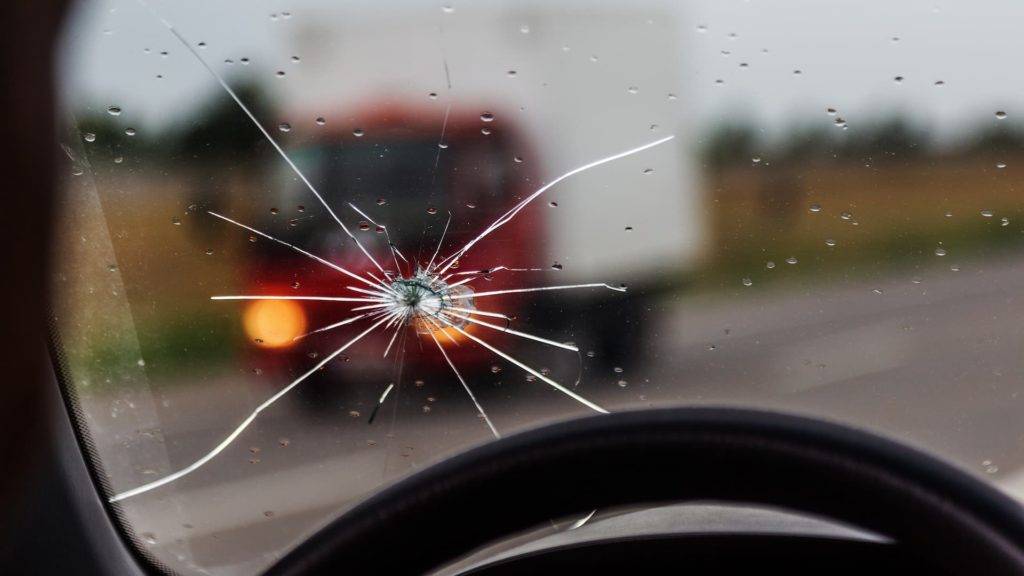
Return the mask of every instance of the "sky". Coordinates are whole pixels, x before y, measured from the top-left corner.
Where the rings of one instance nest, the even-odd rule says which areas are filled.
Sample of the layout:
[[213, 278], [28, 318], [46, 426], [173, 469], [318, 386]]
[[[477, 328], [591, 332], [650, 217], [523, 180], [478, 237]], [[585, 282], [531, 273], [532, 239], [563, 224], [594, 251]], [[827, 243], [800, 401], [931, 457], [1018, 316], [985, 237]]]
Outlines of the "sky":
[[[528, 39], [518, 60], [519, 91], [542, 91], [544, 78], [529, 78], [530, 67], [544, 68], [549, 60], [566, 57], [557, 53], [563, 31], [577, 66], [584, 67], [605, 48], [643, 65], [664, 58], [674, 80], [679, 112], [691, 128], [702, 129], [727, 121], [746, 119], [771, 134], [800, 123], [831, 122], [824, 110], [834, 107], [855, 129], [858, 121], [895, 113], [920, 122], [942, 137], [954, 142], [966, 127], [993, 120], [995, 110], [1005, 110], [1011, 124], [1018, 114], [1017, 94], [1024, 93], [1024, 80], [1010, 63], [1024, 45], [1015, 25], [1024, 17], [1024, 4], [995, 0], [966, 3], [924, 1], [702, 0], [687, 2], [510, 3], [502, 2], [310, 2], [256, 1], [239, 4], [220, 0], [205, 2], [152, 2], [150, 12], [135, 0], [81, 3], [67, 26], [60, 78], [68, 103], [77, 106], [114, 100], [126, 107], [145, 102], [139, 124], [157, 126], [178, 120], [217, 88], [154, 16], [164, 17], [193, 42], [205, 42], [211, 59], [235, 58], [234, 75], [261, 74], [269, 87], [287, 100], [302, 99], [305, 81], [268, 82], [273, 71], [330, 70], [329, 62], [315, 66], [316, 54], [325, 49], [336, 61], [371, 38], [386, 42], [394, 30], [416, 30], [422, 43], [416, 53], [428, 62], [414, 64], [439, 78], [438, 59], [443, 55], [454, 60], [490, 41], [505, 42], [518, 34]], [[342, 74], [323, 74], [315, 83], [319, 94], [349, 94], [373, 75], [372, 53]], [[666, 49], [616, 44], [612, 30], [616, 18], [657, 26]], [[571, 25], [595, 14], [603, 16], [588, 37]], [[480, 71], [454, 68], [450, 72], [464, 80], [480, 77]], [[543, 34], [548, 53], [530, 52], [530, 45]], [[411, 69], [392, 79], [397, 86], [419, 73]], [[288, 60], [299, 45], [305, 50], [298, 67]], [[237, 60], [244, 55], [253, 63], [242, 72]], [[489, 36], [473, 36], [472, 29], [490, 29]], [[528, 34], [520, 32], [523, 22], [534, 27]], [[606, 70], [611, 75], [628, 76], [620, 70]], [[515, 54], [516, 45], [510, 44], [506, 54]]]

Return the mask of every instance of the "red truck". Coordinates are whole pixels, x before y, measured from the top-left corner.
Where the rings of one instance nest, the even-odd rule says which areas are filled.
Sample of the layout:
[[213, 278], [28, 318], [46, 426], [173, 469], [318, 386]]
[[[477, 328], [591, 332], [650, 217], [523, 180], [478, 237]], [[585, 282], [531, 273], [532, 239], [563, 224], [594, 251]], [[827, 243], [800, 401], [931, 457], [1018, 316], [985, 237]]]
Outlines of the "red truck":
[[[355, 236], [389, 275], [410, 276], [418, 266], [427, 267], [444, 232], [438, 261], [458, 249], [540, 185], [534, 175], [538, 168], [520, 161], [528, 145], [505, 115], [479, 112], [488, 108], [479, 105], [474, 113], [451, 111], [440, 125], [436, 109], [386, 108], [359, 115], [359, 126], [340, 126], [341, 122], [326, 121], [305, 145], [290, 147], [287, 153]], [[285, 384], [370, 325], [364, 321], [296, 340], [292, 336], [326, 326], [359, 313], [348, 311], [359, 303], [292, 301], [256, 301], [247, 303], [243, 317], [255, 366]], [[383, 387], [398, 377], [400, 356], [403, 381], [453, 377], [429, 336], [407, 333], [403, 349], [397, 345], [383, 358], [393, 332], [380, 330], [367, 336], [302, 386], [305, 403], [332, 405], [348, 385]], [[293, 171], [281, 172], [281, 198], [253, 228], [285, 232], [278, 237], [358, 274], [385, 277], [327, 213]], [[267, 242], [256, 243], [246, 261], [247, 294], [307, 296], [361, 296], [346, 286], [368, 287], [295, 251]], [[537, 262], [537, 249], [544, 241], [543, 200], [478, 244], [450, 272], [462, 273], [499, 267], [548, 269], [552, 263]], [[544, 284], [543, 273], [497, 271], [472, 282], [476, 291]], [[465, 372], [497, 361], [493, 354], [467, 339], [452, 357]], [[528, 294], [493, 297], [477, 305], [484, 309], [513, 316], [531, 302]], [[520, 343], [488, 328], [474, 329], [479, 336], [507, 349]], [[402, 255], [393, 257], [388, 248], [388, 238]], [[349, 203], [370, 217], [362, 217]]]

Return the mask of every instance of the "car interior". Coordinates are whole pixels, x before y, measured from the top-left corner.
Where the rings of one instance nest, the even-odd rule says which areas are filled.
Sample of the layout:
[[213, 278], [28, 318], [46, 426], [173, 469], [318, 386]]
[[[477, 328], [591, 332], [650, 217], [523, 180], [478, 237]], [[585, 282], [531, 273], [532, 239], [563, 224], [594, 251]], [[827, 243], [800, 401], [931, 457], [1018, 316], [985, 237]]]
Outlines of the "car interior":
[[705, 0], [430, 2], [51, 0], [11, 4], [0, 56], [6, 124], [5, 281], [4, 364], [0, 544], [0, 574], [291, 576], [314, 574], [1024, 574], [1024, 356], [1024, 241], [1024, 209], [1014, 179], [1024, 146], [1012, 60], [1021, 7], [1008, 3]]

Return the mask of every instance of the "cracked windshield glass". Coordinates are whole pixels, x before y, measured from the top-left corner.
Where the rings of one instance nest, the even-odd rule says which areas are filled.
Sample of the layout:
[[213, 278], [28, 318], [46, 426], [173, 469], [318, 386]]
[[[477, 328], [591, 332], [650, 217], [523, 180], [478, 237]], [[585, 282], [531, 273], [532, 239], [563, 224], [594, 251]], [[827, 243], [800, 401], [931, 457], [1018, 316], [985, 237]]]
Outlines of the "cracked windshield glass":
[[1024, 222], [1018, 177], [1024, 173], [1024, 80], [1007, 74], [1010, 55], [1021, 49], [1019, 3], [742, 1], [640, 2], [185, 2], [111, 0], [79, 4], [66, 23], [60, 71], [62, 213], [54, 243], [53, 350], [67, 396], [102, 491], [131, 540], [156, 563], [183, 574], [251, 574], [262, 570], [325, 523], [394, 481], [475, 445], [546, 423], [609, 412], [679, 405], [732, 404], [823, 416], [888, 434], [945, 457], [1014, 494], [1024, 494], [1024, 420], [1019, 419], [1024, 311]]

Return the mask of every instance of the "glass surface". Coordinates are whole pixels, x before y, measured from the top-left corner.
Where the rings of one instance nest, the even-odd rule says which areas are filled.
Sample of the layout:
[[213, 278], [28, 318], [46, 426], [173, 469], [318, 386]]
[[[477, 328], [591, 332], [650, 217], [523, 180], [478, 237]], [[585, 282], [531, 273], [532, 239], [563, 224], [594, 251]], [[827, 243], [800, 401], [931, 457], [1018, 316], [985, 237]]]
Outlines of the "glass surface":
[[1008, 68], [1024, 42], [1016, 28], [1024, 9], [1019, 3], [750, 1], [630, 2], [117, 2], [80, 3], [67, 22], [61, 62], [63, 207], [56, 240], [53, 313], [65, 374], [106, 486], [136, 540], [157, 560], [180, 574], [254, 574], [313, 531], [382, 486], [476, 444], [544, 423], [607, 411], [712, 403], [770, 408], [828, 417], [897, 437], [954, 461], [1015, 494], [1024, 494], [1022, 387], [1024, 220], [1020, 191], [1024, 81]]

